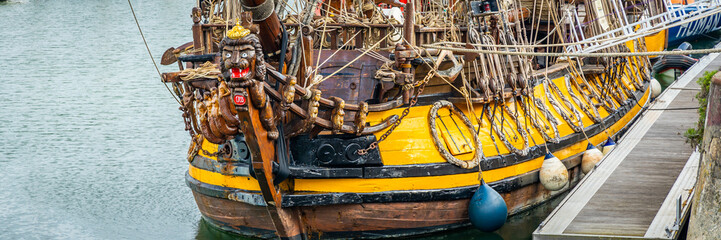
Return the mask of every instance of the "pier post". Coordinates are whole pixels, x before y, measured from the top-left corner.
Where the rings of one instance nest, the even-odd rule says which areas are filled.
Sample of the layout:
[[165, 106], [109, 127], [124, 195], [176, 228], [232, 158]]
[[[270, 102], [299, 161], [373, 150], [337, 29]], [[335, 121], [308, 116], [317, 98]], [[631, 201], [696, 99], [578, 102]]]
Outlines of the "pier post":
[[721, 239], [721, 127], [721, 72], [714, 74], [709, 87], [708, 102], [702, 148], [703, 148], [703, 153], [699, 167], [698, 178], [695, 187], [695, 192], [693, 198], [693, 204], [690, 219], [687, 239]]

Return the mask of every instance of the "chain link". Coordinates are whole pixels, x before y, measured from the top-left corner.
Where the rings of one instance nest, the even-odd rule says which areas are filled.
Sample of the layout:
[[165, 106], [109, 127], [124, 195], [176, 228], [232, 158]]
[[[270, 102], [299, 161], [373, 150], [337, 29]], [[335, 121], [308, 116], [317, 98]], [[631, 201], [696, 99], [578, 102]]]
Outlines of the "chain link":
[[410, 108], [414, 106], [417, 102], [419, 96], [423, 91], [425, 86], [428, 81], [428, 77], [422, 81], [418, 90], [414, 96], [410, 101], [409, 105], [403, 111], [401, 115], [398, 120], [394, 122], [386, 132], [377, 140], [371, 143], [368, 148], [364, 149], [360, 149], [355, 152], [359, 155], [366, 155], [369, 151], [377, 148], [379, 143], [387, 138], [401, 123], [402, 119], [408, 115], [410, 111]]
[[221, 149], [215, 153], [211, 153], [208, 151], [202, 148], [198, 149], [201, 151], [202, 151], [204, 155], [211, 157], [216, 157], [220, 154], [222, 154], [222, 149]]
[[219, 148], [217, 152], [213, 153], [210, 152], [202, 148], [203, 137], [201, 133], [197, 135], [193, 136], [191, 141], [192, 143], [189, 150], [188, 155], [188, 159], [187, 159], [190, 163], [194, 159], [197, 154], [201, 152], [206, 156], [211, 157], [216, 157], [220, 155], [221, 154], [225, 154], [225, 149], [223, 148]]

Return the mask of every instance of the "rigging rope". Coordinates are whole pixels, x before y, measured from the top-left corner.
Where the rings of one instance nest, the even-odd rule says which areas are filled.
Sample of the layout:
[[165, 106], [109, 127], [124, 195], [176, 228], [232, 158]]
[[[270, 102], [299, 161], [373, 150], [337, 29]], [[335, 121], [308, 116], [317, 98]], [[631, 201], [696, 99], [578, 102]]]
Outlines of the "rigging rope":
[[[593, 40], [587, 40], [576, 42], [549, 44], [520, 45], [479, 44], [473, 44], [471, 45], [482, 47], [522, 47], [526, 48], [543, 47], [550, 47], [569, 46], [602, 42], [606, 42], [614, 40], [626, 39], [630, 39], [637, 36], [644, 34], [651, 35], [670, 28], [678, 26], [710, 16], [721, 13], [721, 7], [701, 14], [669, 25], [661, 26], [658, 28], [653, 29], [642, 32], [638, 32], [630, 35], [623, 35], [615, 37]], [[435, 44], [460, 44], [465, 45], [465, 43], [445, 42], [439, 42]], [[623, 42], [617, 43], [622, 44]]]
[[[128, 0], [128, 3], [135, 21], [135, 22], [140, 33], [144, 43], [147, 51], [151, 59], [158, 74], [162, 82], [162, 75], [157, 65], [156, 61], [155, 61], [142, 31], [137, 18], [130, 0]], [[173, 98], [178, 104], [182, 106], [183, 105], [177, 97], [170, 89], [167, 85], [167, 83], [163, 82], [163, 83], [166, 88], [171, 94]]]
[[698, 54], [721, 53], [721, 48], [704, 49], [694, 50], [672, 51], [637, 52], [600, 53], [555, 53], [523, 52], [505, 51], [491, 50], [471, 49], [441, 46], [434, 44], [424, 44], [423, 47], [444, 50], [448, 50], [456, 52], [467, 53], [501, 54], [508, 55], [531, 56], [565, 57], [623, 57], [646, 56], [657, 56], [680, 55]]
[[[370, 51], [377, 46], [383, 41], [389, 37], [391, 35], [386, 35], [385, 37], [369, 48], [364, 52], [360, 55], [358, 56], [354, 59], [331, 74], [326, 76], [320, 80], [319, 81], [315, 81], [308, 87], [311, 87], [320, 83], [324, 81], [338, 73], [351, 65], [359, 59], [364, 56]], [[318, 68], [318, 67], [319, 66], [315, 67]]]

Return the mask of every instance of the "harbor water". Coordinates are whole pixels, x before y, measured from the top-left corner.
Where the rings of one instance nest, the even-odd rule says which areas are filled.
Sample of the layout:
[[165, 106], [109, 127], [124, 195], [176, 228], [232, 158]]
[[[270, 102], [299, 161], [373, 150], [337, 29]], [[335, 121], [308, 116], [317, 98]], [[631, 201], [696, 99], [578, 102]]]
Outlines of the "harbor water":
[[[690, 39], [686, 40], [693, 46], [693, 49], [704, 49], [713, 48], [721, 39], [721, 31], [715, 31]], [[664, 89], [669, 85], [683, 72], [680, 71], [670, 70], [665, 72], [656, 74], [654, 76], [660, 83]], [[680, 46], [678, 44], [667, 46], [667, 50], [672, 50]], [[691, 57], [698, 59], [704, 55], [700, 54], [698, 55], [691, 55]]]
[[[240, 237], [216, 230], [203, 221], [184, 178], [188, 163], [185, 159], [190, 138], [184, 128], [178, 104], [162, 84], [145, 48], [127, 1], [31, 0], [11, 0], [0, 4], [0, 98], [0, 204], [0, 239], [236, 239]], [[135, 11], [157, 62], [165, 49], [192, 41], [190, 11], [195, 2], [191, 0], [133, 0]], [[505, 227], [493, 234], [483, 234], [475, 230], [467, 229], [424, 237], [428, 239], [530, 239], [530, 234], [561, 199], [556, 200], [509, 219]], [[159, 66], [161, 72], [176, 71], [178, 66]]]

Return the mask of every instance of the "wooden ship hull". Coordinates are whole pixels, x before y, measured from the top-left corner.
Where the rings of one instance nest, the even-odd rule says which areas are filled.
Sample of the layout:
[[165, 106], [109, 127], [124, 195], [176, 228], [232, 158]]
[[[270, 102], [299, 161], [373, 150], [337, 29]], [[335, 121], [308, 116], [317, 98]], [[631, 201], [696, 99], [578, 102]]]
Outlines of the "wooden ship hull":
[[[290, 236], [301, 234], [305, 236], [349, 238], [382, 238], [423, 234], [468, 226], [468, 201], [478, 186], [477, 170], [461, 170], [447, 163], [437, 154], [423, 154], [424, 149], [434, 149], [430, 142], [426, 147], [418, 146], [416, 150], [405, 150], [388, 146], [389, 151], [384, 151], [384, 145], [379, 146], [382, 159], [396, 159], [391, 165], [350, 169], [305, 169], [301, 167], [290, 167], [296, 193], [283, 195], [281, 207], [288, 211], [296, 225]], [[217, 162], [215, 158], [200, 153], [191, 161], [186, 180], [205, 219], [222, 229], [239, 234], [264, 238], [276, 238], [274, 225], [262, 196], [261, 189], [256, 180], [233, 169], [244, 166], [228, 166]], [[557, 191], [546, 190], [539, 182], [538, 173], [543, 161], [542, 146], [532, 146], [528, 158], [518, 158], [510, 154], [491, 156], [481, 164], [486, 181], [501, 194], [508, 205], [509, 214], [516, 214], [546, 201], [570, 188], [579, 179], [581, 158], [587, 144], [581, 133], [570, 133], [561, 138], [558, 144], [549, 144], [549, 148], [561, 159], [571, 175], [571, 185]], [[607, 115], [604, 119], [613, 138], [617, 138], [634, 121], [650, 98], [648, 87], [635, 92], [638, 101], [631, 100], [621, 107], [617, 114]], [[421, 124], [417, 127], [396, 130], [410, 133], [395, 141], [407, 141], [412, 144], [431, 140], [426, 125]], [[599, 125], [589, 126], [586, 131], [592, 143], [598, 145], [608, 139]], [[218, 149], [217, 145], [206, 142], [203, 147], [210, 151]]]
[[[684, 24], [679, 26], [673, 27], [668, 30], [668, 44], [671, 45], [679, 44], [686, 40], [692, 40], [714, 31], [721, 29], [721, 14], [716, 14], [711, 16]], [[693, 14], [693, 12], [702, 10], [703, 6], [686, 6], [686, 4], [673, 2], [675, 3], [669, 7], [669, 11], [683, 11], [683, 14]]]
[[[448, 230], [468, 226], [468, 202], [478, 186], [478, 169], [460, 169], [448, 163], [435, 151], [424, 115], [418, 116], [409, 115], [409, 121], [422, 121], [414, 125], [401, 125], [397, 131], [398, 139], [388, 139], [388, 146], [379, 145], [381, 159], [389, 159], [388, 163], [375, 167], [310, 169], [304, 166], [289, 166], [290, 174], [295, 194], [283, 194], [281, 207], [288, 212], [295, 226], [288, 236], [300, 235], [309, 237], [350, 238], [382, 238], [415, 235]], [[200, 153], [190, 163], [186, 183], [191, 189], [200, 210], [206, 220], [219, 228], [239, 234], [263, 238], [276, 238], [276, 230], [267, 210], [258, 181], [242, 173], [243, 164], [226, 165], [218, 162], [217, 158]], [[505, 150], [501, 157], [491, 155], [480, 164], [487, 182], [501, 194], [508, 205], [510, 215], [516, 214], [542, 203], [570, 189], [581, 176], [581, 156], [586, 149], [587, 142], [581, 133], [575, 133], [567, 126], [559, 126], [559, 131], [566, 134], [548, 147], [566, 166], [570, 174], [570, 185], [556, 191], [545, 190], [538, 178], [544, 155], [543, 146], [531, 146], [527, 158], [520, 158]], [[604, 121], [612, 138], [617, 139], [637, 117], [651, 97], [648, 86], [634, 91], [634, 98], [627, 101], [613, 114], [604, 114]], [[608, 137], [599, 123], [585, 129], [592, 144], [601, 145]], [[202, 148], [212, 153], [220, 147], [205, 141]], [[489, 138], [484, 143], [488, 152], [495, 152]], [[427, 113], [429, 106], [417, 106], [417, 112]], [[398, 112], [391, 110], [379, 117]]]
[[[544, 58], [550, 66], [533, 67], [530, 57], [481, 52], [502, 49], [491, 47], [507, 39], [523, 42], [525, 38], [497, 22], [515, 23], [507, 16], [474, 15], [487, 32], [476, 33], [473, 27], [432, 27], [415, 24], [414, 8], [429, 10], [413, 2], [405, 4], [403, 23], [332, 22], [333, 6], [315, 11], [312, 4], [294, 21], [282, 21], [272, 12], [257, 11], [267, 1], [253, 0], [241, 4], [244, 11], [232, 15], [234, 7], [221, 1], [201, 2], [193, 11], [193, 41], [167, 51], [161, 63], [168, 65], [177, 61], [181, 71], [163, 74], [163, 81], [173, 85], [173, 90], [180, 99], [186, 127], [192, 138], [188, 155], [189, 168], [185, 179], [205, 220], [218, 228], [238, 234], [262, 238], [382, 238], [417, 235], [453, 229], [471, 225], [469, 203], [480, 186], [490, 185], [502, 198], [507, 215], [513, 215], [537, 206], [573, 187], [590, 165], [583, 156], [589, 149], [619, 138], [652, 99], [650, 65], [646, 57], [631, 56], [607, 58]], [[627, 41], [618, 48], [633, 52], [664, 45], [665, 32]], [[456, 33], [452, 38], [467, 44], [459, 50], [428, 47], [450, 31]], [[324, 20], [324, 24], [309, 27], [308, 21]], [[392, 36], [400, 37], [400, 43], [390, 41]], [[381, 36], [380, 41], [370, 41], [371, 36]]]

